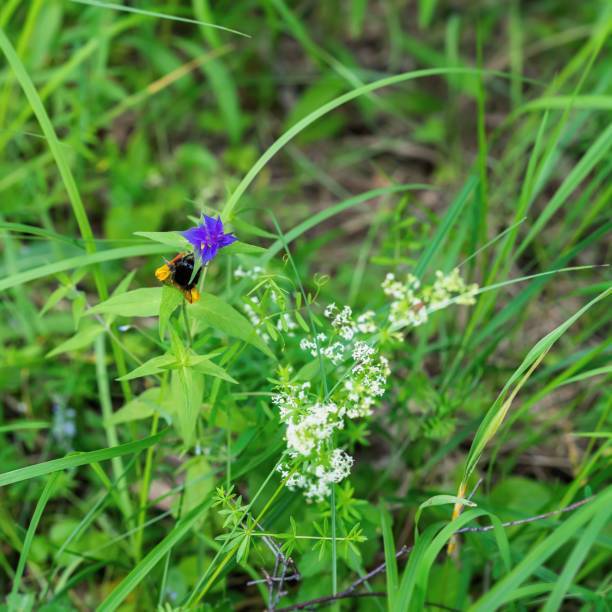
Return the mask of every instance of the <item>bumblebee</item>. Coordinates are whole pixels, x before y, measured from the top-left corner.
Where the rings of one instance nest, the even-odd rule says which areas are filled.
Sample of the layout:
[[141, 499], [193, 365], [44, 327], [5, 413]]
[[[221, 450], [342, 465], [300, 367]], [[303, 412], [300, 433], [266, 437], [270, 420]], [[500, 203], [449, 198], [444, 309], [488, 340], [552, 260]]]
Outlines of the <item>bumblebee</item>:
[[189, 303], [193, 303], [199, 300], [200, 296], [196, 286], [201, 274], [202, 269], [200, 268], [190, 283], [194, 268], [194, 255], [191, 253], [187, 254], [181, 253], [173, 259], [157, 269], [155, 273], [156, 278], [161, 281], [172, 285], [184, 294], [185, 298]]

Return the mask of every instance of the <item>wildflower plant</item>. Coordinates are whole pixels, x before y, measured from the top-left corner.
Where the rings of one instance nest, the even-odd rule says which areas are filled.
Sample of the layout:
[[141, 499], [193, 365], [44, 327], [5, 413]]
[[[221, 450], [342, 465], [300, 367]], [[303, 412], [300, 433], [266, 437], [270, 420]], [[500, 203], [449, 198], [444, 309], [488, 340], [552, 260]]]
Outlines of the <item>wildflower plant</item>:
[[[316, 334], [303, 337], [299, 344], [301, 350], [313, 359], [310, 367], [320, 365], [324, 378], [315, 385], [309, 381], [301, 382], [298, 377], [290, 378], [291, 368], [280, 369], [280, 381], [271, 402], [278, 411], [280, 420], [286, 427], [287, 460], [278, 465], [278, 471], [287, 479], [287, 486], [292, 489], [302, 489], [307, 500], [321, 501], [330, 495], [332, 485], [343, 481], [350, 473], [355, 459], [345, 450], [347, 436], [343, 434], [349, 421], [370, 416], [374, 407], [384, 393], [390, 372], [388, 362], [371, 344], [377, 328], [373, 321], [374, 312], [368, 312], [354, 319], [351, 308], [347, 306], [340, 308], [331, 303], [324, 311], [324, 321]], [[291, 467], [300, 466], [290, 475]]]
[[394, 330], [405, 328], [416, 327], [425, 323], [432, 312], [443, 309], [454, 303], [461, 305], [471, 305], [475, 303], [475, 297], [478, 291], [477, 283], [467, 284], [460, 275], [459, 271], [456, 267], [450, 274], [445, 274], [441, 271], [436, 271], [436, 280], [432, 285], [422, 286], [418, 278], [411, 274], [407, 274], [403, 280], [397, 280], [394, 273], [388, 273], [382, 285], [385, 295], [392, 299], [390, 305], [389, 320]]
[[[380, 352], [386, 347], [380, 340], [387, 329], [397, 334], [426, 322], [428, 314], [456, 303], [466, 305], [474, 303], [478, 285], [466, 285], [456, 268], [448, 276], [439, 271], [433, 284], [421, 288], [420, 282], [410, 273], [403, 282], [396, 280], [393, 274], [388, 274], [382, 285], [385, 295], [393, 299], [389, 306], [387, 328], [384, 324], [385, 310], [379, 313], [369, 310], [355, 317], [350, 306], [339, 307], [332, 303], [325, 308], [315, 332], [303, 335], [299, 343], [300, 349], [313, 360], [295, 376], [290, 366], [280, 368], [277, 389], [271, 400], [286, 428], [287, 459], [277, 467], [289, 488], [302, 490], [307, 500], [322, 501], [330, 495], [332, 485], [342, 482], [350, 474], [355, 458], [345, 450], [350, 440], [347, 427], [360, 419], [368, 419], [380, 405], [391, 372], [388, 359]], [[303, 380], [317, 367], [323, 377], [321, 381]]]

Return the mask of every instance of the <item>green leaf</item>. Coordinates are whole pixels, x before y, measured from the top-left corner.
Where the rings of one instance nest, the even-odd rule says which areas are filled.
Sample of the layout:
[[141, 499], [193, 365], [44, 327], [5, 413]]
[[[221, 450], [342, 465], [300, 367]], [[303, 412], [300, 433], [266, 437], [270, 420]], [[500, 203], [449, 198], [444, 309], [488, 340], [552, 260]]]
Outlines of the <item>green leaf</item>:
[[421, 278], [426, 270], [428, 265], [438, 250], [441, 246], [443, 241], [449, 233], [453, 226], [459, 214], [463, 209], [469, 198], [472, 192], [478, 184], [478, 179], [474, 176], [470, 176], [459, 193], [455, 198], [453, 202], [445, 214], [441, 222], [432, 239], [428, 242], [428, 246], [423, 252], [413, 272], [417, 278]]
[[162, 287], [155, 288], [142, 288], [138, 289], [112, 297], [87, 311], [87, 315], [98, 314], [114, 314], [124, 316], [133, 316], [142, 317], [155, 316], [159, 315], [162, 296]]
[[159, 387], [153, 387], [146, 390], [136, 398], [128, 402], [118, 410], [113, 413], [108, 419], [103, 422], [105, 426], [118, 424], [151, 417], [155, 412], [155, 407], [159, 398], [160, 391]]
[[[425, 596], [432, 565], [439, 553], [456, 531], [479, 516], [486, 515], [486, 511], [479, 509], [472, 509], [461, 514], [451, 522], [446, 524], [435, 536], [423, 551], [422, 556], [415, 568], [413, 588], [414, 590], [409, 599], [412, 609], [418, 610], [422, 610], [426, 608], [425, 601]], [[404, 609], [409, 609], [406, 601]]]
[[247, 559], [248, 555], [250, 542], [250, 538], [246, 533], [243, 537], [242, 541], [239, 546], [238, 550], [236, 554], [236, 562], [241, 563]]
[[75, 271], [73, 274], [69, 284], [62, 285], [51, 294], [40, 311], [40, 316], [42, 316], [51, 308], [64, 298], [69, 292], [74, 290], [74, 286], [84, 277], [87, 272], [87, 268], [83, 268]]
[[573, 582], [575, 576], [582, 563], [599, 535], [610, 520], [610, 514], [609, 510], [598, 513], [592, 518], [590, 523], [584, 530], [573, 549], [555, 585], [541, 612], [553, 612], [560, 609], [562, 603]]
[[214, 363], [204, 356], [198, 356], [194, 355], [189, 357], [188, 361], [188, 365], [194, 370], [201, 373], [222, 379], [235, 384], [239, 382], [229, 375], [225, 369]]
[[159, 312], [159, 337], [163, 340], [166, 327], [171, 316], [175, 309], [183, 302], [184, 298], [182, 293], [172, 286], [164, 285], [162, 288], [161, 302]]
[[[137, 271], [138, 270], [134, 269], [126, 275], [118, 284], [110, 296], [113, 297], [118, 296], [125, 293], [128, 289]], [[106, 322], [109, 327], [114, 323], [116, 316], [114, 315], [110, 315], [106, 317]]]
[[253, 345], [270, 357], [275, 358], [273, 353], [265, 343], [257, 334], [252, 324], [241, 314], [229, 304], [216, 296], [206, 293], [201, 295], [200, 300], [190, 307], [189, 314], [199, 321], [232, 337], [238, 338]]
[[238, 254], [251, 255], [258, 256], [256, 255], [261, 255], [266, 252], [266, 249], [258, 246], [238, 241], [237, 241], [223, 248], [221, 252], [222, 255]]
[[151, 17], [156, 18], [171, 20], [199, 25], [204, 27], [217, 29], [244, 37], [250, 38], [250, 35], [244, 33], [230, 28], [215, 24], [171, 14], [146, 10], [117, 3], [105, 2], [101, 0], [73, 0], [82, 4], [128, 12]]
[[428, 526], [415, 542], [412, 550], [409, 555], [400, 580], [399, 590], [395, 599], [395, 604], [393, 608], [389, 608], [390, 611], [397, 612], [409, 609], [409, 603], [412, 599], [416, 576], [424, 555], [428, 547], [439, 530], [440, 524], [433, 524]]
[[59, 345], [45, 356], [48, 357], [52, 357], [65, 352], [77, 350], [83, 348], [92, 344], [97, 337], [106, 330], [101, 325], [95, 324], [80, 331], [70, 338]]
[[113, 297], [114, 296], [122, 294], [126, 292], [138, 269], [134, 269], [121, 279], [112, 293]]
[[7, 604], [0, 604], [0, 612], [33, 612], [34, 608], [35, 598], [33, 593], [27, 593], [23, 594], [15, 593], [11, 593], [6, 597]]
[[295, 375], [293, 379], [297, 381], [305, 381], [312, 380], [320, 370], [320, 361], [317, 357], [311, 361], [307, 363], [303, 366], [300, 369]]
[[268, 320], [266, 320], [265, 323], [265, 327], [268, 334], [269, 334], [273, 341], [276, 341], [278, 338], [278, 333], [276, 329], [272, 323]]
[[82, 241], [53, 232], [39, 227], [23, 224], [0, 221], [0, 229], [6, 229], [12, 232], [17, 232], [36, 235], [61, 241], [77, 247], [82, 246]]
[[[302, 316], [297, 310], [294, 314], [297, 322], [302, 329], [307, 333], [310, 333], [310, 329], [309, 327]], [[302, 294], [298, 294], [299, 297]]]
[[[551, 490], [548, 484], [533, 479], [520, 476], [509, 476], [495, 486], [491, 491], [488, 498], [488, 502], [492, 508], [496, 508], [502, 520], [510, 520], [520, 516], [536, 515], [546, 508], [551, 500]], [[511, 527], [508, 532], [514, 532]]]
[[[248, 234], [260, 237], [271, 239], [275, 239], [276, 235], [257, 226], [246, 222], [243, 219], [235, 218], [232, 221], [232, 225], [236, 228], [237, 232], [244, 234]], [[1, 223], [0, 227], [2, 227]]]
[[[533, 370], [544, 357], [547, 352], [552, 346], [567, 330], [570, 326], [588, 310], [598, 302], [612, 294], [612, 288], [609, 288], [591, 301], [560, 325], [536, 343], [506, 383], [501, 392], [483, 419], [473, 440], [466, 462], [463, 481], [465, 483], [475, 467], [488, 442], [494, 435], [500, 426], [508, 410], [512, 401]], [[517, 381], [515, 388], [506, 400], [509, 389]]]
[[178, 363], [182, 365], [186, 363], [189, 352], [189, 349], [185, 345], [182, 339], [174, 327], [170, 328], [171, 349]]
[[51, 423], [44, 421], [38, 421], [19, 420], [13, 421], [7, 425], [0, 425], [0, 433], [11, 432], [21, 430], [25, 430], [46, 429], [51, 427]]
[[[215, 483], [215, 472], [212, 468], [208, 459], [204, 456], [197, 456], [190, 459], [186, 471], [184, 484], [185, 495], [181, 501], [177, 495], [173, 506], [173, 510], [178, 516], [178, 508], [182, 502], [182, 513], [188, 513], [199, 505], [203, 499], [206, 499], [214, 489]], [[198, 526], [206, 516], [204, 512], [197, 521]]]
[[548, 203], [532, 225], [530, 231], [514, 254], [514, 259], [520, 255], [536, 236], [538, 236], [554, 214], [562, 205], [566, 203], [569, 197], [593, 168], [608, 152], [612, 144], [612, 125], [608, 125], [606, 129], [601, 133], [597, 139], [588, 149], [581, 159], [574, 166]]
[[[31, 79], [20, 58], [2, 28], [0, 28], [0, 47], [21, 86], [30, 105], [40, 125], [46, 141], [54, 157], [71, 205], [72, 210], [85, 243], [86, 252], [91, 255], [97, 255], [93, 233], [75, 180], [63, 149], [56, 134], [53, 124]], [[99, 296], [106, 296], [107, 292], [105, 279], [99, 266], [94, 266], [92, 270]], [[21, 279], [27, 276], [27, 272], [12, 276]], [[6, 284], [8, 279], [3, 279]]]
[[168, 368], [168, 366], [173, 365], [177, 363], [176, 357], [173, 354], [167, 353], [166, 354], [152, 358], [122, 377], [121, 377], [116, 380], [130, 380], [141, 377], [159, 373], [163, 370]]
[[177, 232], [172, 231], [170, 232], [134, 232], [135, 235], [144, 237], [156, 242], [173, 247], [178, 251], [185, 251], [192, 250], [189, 241]]
[[38, 500], [25, 537], [13, 583], [11, 593], [11, 597], [17, 597], [26, 561], [32, 545], [36, 529], [41, 518], [45, 507], [51, 496], [60, 473], [55, 473], [48, 479], [42, 492]]
[[203, 387], [203, 377], [188, 367], [180, 367], [172, 371], [170, 388], [173, 405], [174, 422], [178, 432], [182, 439], [185, 449], [190, 449], [195, 440], [196, 425], [202, 403]]
[[612, 96], [608, 95], [581, 95], [563, 96], [544, 97], [537, 98], [525, 104], [516, 111], [517, 114], [535, 110], [552, 109], [557, 109], [564, 110], [571, 106], [573, 109], [612, 110]]
[[84, 311], [86, 304], [86, 295], [78, 295], [73, 301], [72, 305], [72, 309], [74, 325], [75, 329], [78, 329], [80, 319]]
[[466, 506], [475, 507], [477, 504], [469, 500], [451, 495], [442, 494], [431, 497], [420, 505], [415, 516], [414, 522], [415, 524], [415, 529], [417, 529], [419, 519], [424, 509], [435, 506], [459, 503]]

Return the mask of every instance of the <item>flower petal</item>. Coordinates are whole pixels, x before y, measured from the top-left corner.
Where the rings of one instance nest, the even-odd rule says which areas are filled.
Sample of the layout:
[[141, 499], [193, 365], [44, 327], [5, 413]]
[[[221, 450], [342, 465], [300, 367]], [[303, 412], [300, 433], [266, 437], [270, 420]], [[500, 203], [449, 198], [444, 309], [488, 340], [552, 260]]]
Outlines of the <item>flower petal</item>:
[[204, 238], [205, 240], [205, 235], [206, 234], [202, 235], [203, 231], [201, 227], [198, 226], [179, 233], [184, 237], [192, 244], [197, 248], [197, 247]]
[[232, 242], [238, 241], [236, 237], [230, 234], [223, 234], [223, 235], [220, 241], [220, 248], [228, 245], [234, 243]]
[[214, 235], [216, 231], [217, 224], [215, 219], [204, 214], [203, 214], [205, 226], [207, 231], [210, 235]]
[[203, 264], [205, 264], [216, 256], [219, 249], [234, 242], [238, 239], [231, 234], [223, 232], [223, 223], [220, 216], [216, 219], [205, 214], [202, 214], [202, 218], [197, 226], [180, 233], [193, 245], [195, 254], [201, 258]]

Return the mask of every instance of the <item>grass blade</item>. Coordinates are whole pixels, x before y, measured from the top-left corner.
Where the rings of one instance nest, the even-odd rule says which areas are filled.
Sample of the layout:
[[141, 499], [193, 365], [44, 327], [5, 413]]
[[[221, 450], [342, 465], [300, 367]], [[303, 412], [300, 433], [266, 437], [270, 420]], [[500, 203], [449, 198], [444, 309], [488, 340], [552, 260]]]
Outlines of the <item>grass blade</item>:
[[18, 593], [26, 562], [34, 537], [35, 532], [45, 507], [51, 496], [56, 482], [60, 473], [55, 473], [48, 479], [37, 503], [25, 537], [17, 568], [16, 574], [14, 579], [10, 597], [12, 599], [16, 597]]
[[0, 474], [0, 486], [4, 486], [62, 470], [80, 466], [138, 452], [155, 444], [163, 439], [169, 430], [165, 429], [157, 435], [114, 447], [73, 454], [63, 458], [52, 460], [34, 465], [21, 468]]
[[472, 191], [478, 183], [478, 180], [474, 175], [467, 180], [462, 189], [449, 208], [444, 217], [434, 236], [422, 254], [414, 270], [414, 274], [417, 278], [421, 278], [434, 255], [451, 229], [459, 214], [465, 205]]
[[391, 528], [391, 518], [386, 509], [381, 508], [380, 512], [381, 522], [381, 528], [383, 539], [386, 568], [387, 596], [388, 600], [388, 607], [391, 611], [394, 607], [399, 583], [398, 578], [398, 569], [395, 555], [396, 553], [394, 544], [394, 540]]
[[602, 530], [612, 517], [609, 509], [596, 514], [591, 521], [576, 544], [561, 573], [545, 605], [542, 609], [542, 612], [553, 612], [559, 609], [565, 595], [571, 586], [574, 578], [586, 556], [590, 550], [595, 540]]
[[[80, 231], [85, 243], [85, 248], [89, 254], [95, 253], [96, 249], [92, 230], [72, 172], [69, 166], [48, 114], [24, 66], [3, 30], [0, 28], [0, 47], [20, 84], [38, 120], [55, 160], [70, 201]], [[95, 264], [93, 271], [98, 293], [101, 299], [107, 297], [106, 283], [100, 267]]]
[[250, 38], [250, 35], [244, 33], [236, 30], [215, 24], [199, 21], [194, 19], [186, 18], [153, 11], [145, 10], [121, 4], [109, 3], [98, 0], [70, 0], [76, 3], [133, 13], [146, 16], [165, 19], [209, 27], [221, 30], [244, 37]]
[[[476, 465], [487, 443], [495, 433], [501, 424], [503, 417], [509, 408], [509, 403], [504, 399], [511, 385], [527, 372], [528, 377], [533, 368], [543, 358], [545, 354], [573, 323], [594, 305], [612, 293], [611, 287], [592, 300], [576, 313], [539, 341], [530, 351], [505, 385], [502, 391], [483, 420], [478, 430], [467, 458], [463, 482], [466, 482]], [[509, 398], [510, 402], [527, 379], [524, 376]]]
[[42, 278], [62, 272], [96, 263], [146, 255], [168, 253], [168, 247], [163, 245], [146, 243], [138, 246], [122, 247], [103, 251], [91, 254], [72, 257], [54, 263], [36, 267], [4, 278], [0, 280], [0, 291]]
[[196, 507], [177, 523], [170, 533], [146, 555], [121, 582], [103, 602], [96, 608], [96, 612], [113, 612], [162, 559], [190, 530], [199, 517], [208, 510], [212, 503], [212, 499], [208, 499]]
[[605, 515], [609, 519], [612, 506], [612, 487], [608, 487], [593, 501], [587, 504], [578, 510], [549, 536], [528, 553], [520, 563], [504, 578], [496, 583], [490, 591], [471, 606], [468, 612], [483, 612], [501, 608], [513, 596], [513, 592], [527, 579], [557, 550], [570, 539], [597, 513]]

